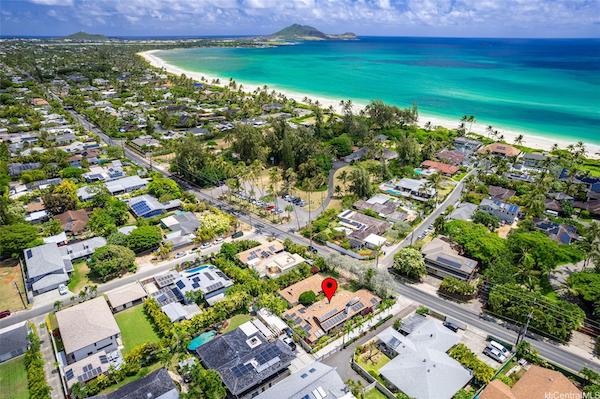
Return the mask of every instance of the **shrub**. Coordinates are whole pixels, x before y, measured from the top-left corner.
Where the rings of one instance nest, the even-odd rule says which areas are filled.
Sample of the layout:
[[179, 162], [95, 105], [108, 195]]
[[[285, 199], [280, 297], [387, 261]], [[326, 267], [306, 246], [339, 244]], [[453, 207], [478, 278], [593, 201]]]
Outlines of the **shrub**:
[[30, 346], [25, 355], [24, 359], [27, 375], [29, 395], [29, 398], [34, 399], [49, 399], [51, 389], [46, 382], [46, 378], [44, 368], [44, 361], [40, 349], [40, 340], [37, 334], [35, 326], [30, 325], [31, 329], [28, 339], [29, 337]]
[[439, 288], [440, 292], [449, 296], [454, 297], [461, 300], [465, 300], [469, 299], [473, 297], [477, 291], [477, 287], [473, 284], [465, 281], [460, 280], [454, 277], [446, 277], [442, 282]]
[[313, 291], [309, 290], [304, 292], [300, 294], [299, 299], [299, 303], [305, 306], [308, 306], [312, 304], [316, 301], [316, 295]]
[[449, 354], [451, 357], [473, 372], [473, 376], [477, 385], [483, 385], [489, 383], [495, 372], [493, 368], [482, 361], [466, 346], [462, 343], [460, 343], [450, 349]]

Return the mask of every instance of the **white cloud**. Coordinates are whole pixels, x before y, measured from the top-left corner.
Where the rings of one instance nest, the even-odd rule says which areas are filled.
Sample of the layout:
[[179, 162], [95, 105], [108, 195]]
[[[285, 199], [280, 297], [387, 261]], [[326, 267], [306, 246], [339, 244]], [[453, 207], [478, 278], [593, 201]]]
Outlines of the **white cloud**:
[[48, 6], [70, 6], [74, 5], [74, 0], [29, 0], [31, 3]]

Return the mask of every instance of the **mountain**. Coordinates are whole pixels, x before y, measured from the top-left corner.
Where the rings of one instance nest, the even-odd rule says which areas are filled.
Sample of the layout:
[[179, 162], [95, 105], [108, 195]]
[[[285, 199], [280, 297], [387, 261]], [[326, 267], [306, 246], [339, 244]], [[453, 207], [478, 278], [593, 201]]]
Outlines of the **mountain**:
[[62, 40], [81, 41], [107, 41], [110, 39], [109, 38], [103, 35], [97, 34], [92, 34], [84, 32], [78, 32], [64, 37], [63, 36]]
[[357, 39], [356, 35], [350, 32], [341, 34], [326, 34], [311, 26], [297, 24], [293, 24], [269, 36], [270, 39], [279, 40], [352, 40]]

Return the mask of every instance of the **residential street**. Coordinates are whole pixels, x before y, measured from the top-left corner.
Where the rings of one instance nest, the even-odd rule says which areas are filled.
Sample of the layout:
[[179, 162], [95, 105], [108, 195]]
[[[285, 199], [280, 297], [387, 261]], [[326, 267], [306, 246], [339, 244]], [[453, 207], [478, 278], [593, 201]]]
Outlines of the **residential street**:
[[[393, 283], [396, 293], [401, 295], [482, 330], [501, 339], [512, 342], [516, 339], [516, 333], [497, 322], [491, 322], [483, 319], [478, 315], [453, 303], [404, 284], [390, 275], [389, 281]], [[532, 345], [539, 351], [541, 355], [574, 371], [578, 371], [584, 367], [589, 367], [600, 372], [600, 362], [590, 354], [574, 353], [573, 349], [552, 343], [536, 340], [531, 340]], [[247, 215], [240, 215], [239, 219], [262, 229], [266, 234], [270, 234], [283, 239], [288, 238], [297, 243], [309, 246], [310, 240], [284, 230], [277, 226]], [[463, 184], [463, 179], [445, 201], [417, 227], [414, 234], [418, 236], [431, 225], [436, 218], [446, 210], [448, 206], [459, 200]], [[148, 270], [139, 275], [134, 275], [102, 285], [98, 291], [102, 292], [169, 269], [171, 265], [167, 264]], [[52, 308], [51, 304], [44, 307], [18, 313], [0, 322], [0, 328], [5, 326], [40, 315], [50, 312]], [[188, 188], [199, 198], [215, 205], [226, 211], [232, 211], [231, 207], [227, 204], [206, 194], [187, 183], [183, 182], [184, 187]], [[91, 124], [74, 111], [70, 111], [86, 128], [98, 135], [101, 139], [110, 144], [119, 144], [104, 134], [95, 126]], [[380, 262], [382, 270], [386, 270], [392, 263], [394, 251], [409, 244], [410, 236], [392, 248]], [[150, 164], [143, 157], [124, 146], [125, 156], [142, 167], [150, 168]], [[337, 253], [329, 248], [313, 244], [322, 255]], [[167, 171], [160, 171], [164, 174], [169, 175]]]

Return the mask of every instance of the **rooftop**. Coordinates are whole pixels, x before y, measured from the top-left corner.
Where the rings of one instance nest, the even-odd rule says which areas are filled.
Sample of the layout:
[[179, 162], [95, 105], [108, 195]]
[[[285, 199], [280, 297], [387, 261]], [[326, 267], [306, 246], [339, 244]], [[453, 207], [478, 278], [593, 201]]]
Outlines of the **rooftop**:
[[113, 309], [128, 303], [133, 302], [146, 297], [147, 293], [139, 282], [134, 282], [107, 292], [105, 294], [110, 305]]
[[90, 399], [179, 399], [179, 394], [175, 385], [165, 368], [161, 368], [143, 377], [125, 385], [116, 391], [91, 397]]
[[109, 337], [120, 334], [120, 330], [108, 305], [104, 297], [99, 297], [60, 311], [56, 313], [57, 321], [64, 347], [67, 354], [71, 353]]
[[326, 399], [353, 398], [353, 396], [348, 394], [348, 389], [334, 368], [319, 362], [315, 361], [304, 368], [287, 377], [256, 397], [256, 399]]
[[287, 287], [279, 291], [279, 295], [283, 297], [287, 302], [293, 305], [298, 303], [299, 297], [302, 293], [308, 291], [312, 291], [317, 295], [321, 293], [322, 291], [321, 285], [325, 277], [319, 274], [316, 274], [309, 277]]
[[205, 367], [216, 370], [220, 375], [228, 390], [234, 395], [238, 395], [268, 379], [288, 367], [295, 356], [287, 345], [280, 340], [268, 341], [250, 321], [243, 324], [238, 328], [228, 333], [215, 338], [199, 347], [196, 351], [201, 361]]
[[416, 399], [449, 399], [472, 379], [471, 373], [455, 360], [449, 357], [445, 352], [459, 341], [459, 336], [444, 327], [439, 322], [428, 319], [416, 327], [408, 336], [404, 336], [391, 327], [385, 330], [377, 336], [390, 350], [397, 354], [393, 359], [380, 369], [381, 375], [406, 394]]

